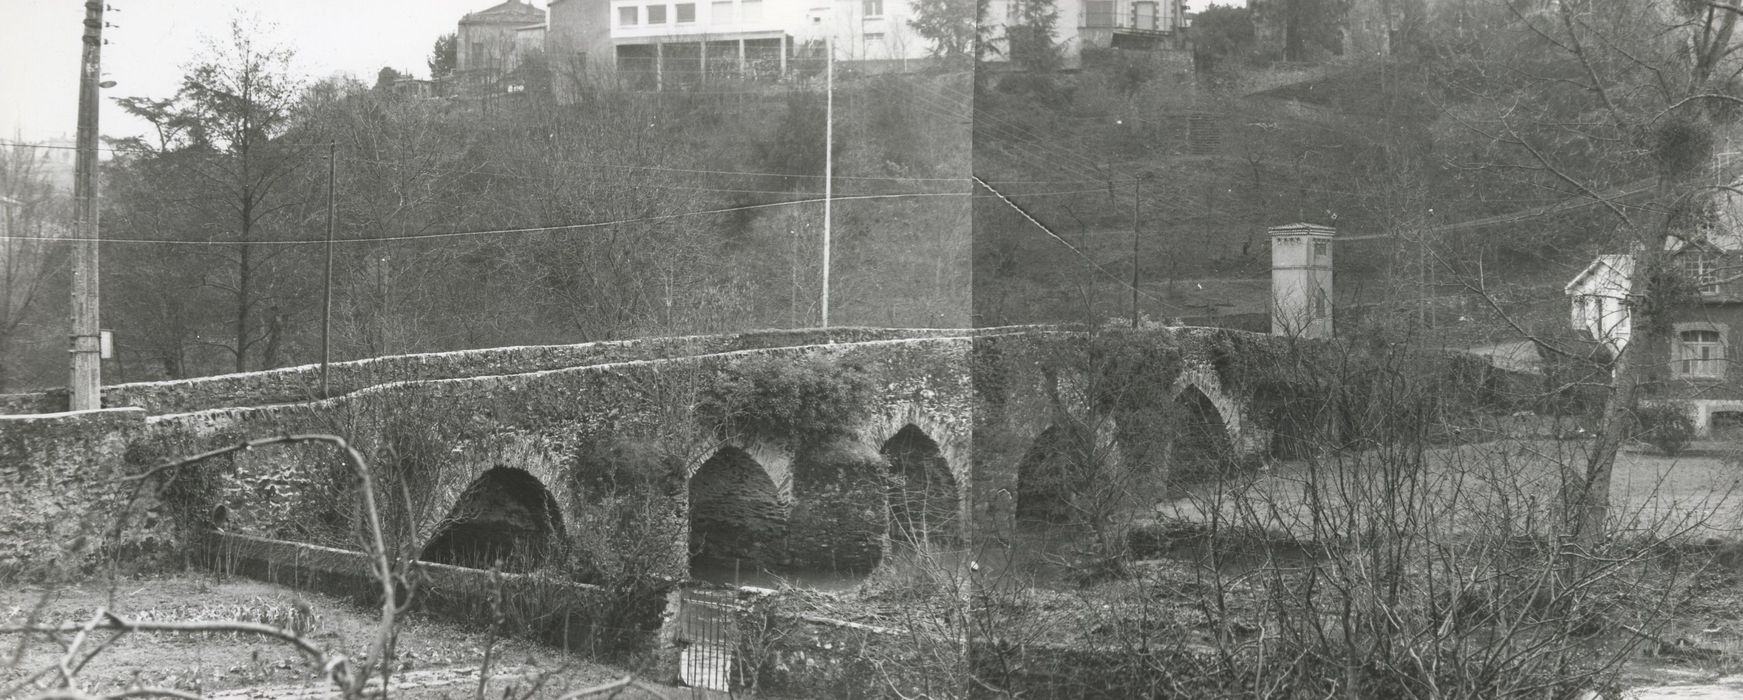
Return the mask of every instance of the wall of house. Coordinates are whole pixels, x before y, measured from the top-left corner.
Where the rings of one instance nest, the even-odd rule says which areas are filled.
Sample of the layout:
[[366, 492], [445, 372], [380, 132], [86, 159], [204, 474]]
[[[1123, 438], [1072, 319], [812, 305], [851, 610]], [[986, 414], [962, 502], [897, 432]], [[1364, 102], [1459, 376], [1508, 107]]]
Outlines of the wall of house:
[[1333, 328], [1333, 229], [1305, 224], [1269, 228], [1273, 260], [1272, 273], [1272, 334], [1313, 338], [1332, 338]]
[[912, 61], [926, 57], [931, 46], [911, 28], [909, 21], [914, 15], [912, 4], [907, 0], [837, 0], [836, 12], [839, 20], [833, 37], [838, 61], [881, 63]]
[[[1055, 5], [1058, 17], [1053, 36], [1065, 69], [1083, 68], [1083, 54], [1086, 49], [1105, 49], [1115, 47], [1115, 34], [1133, 34], [1135, 18], [1133, 0], [1109, 0], [1109, 4], [1092, 6], [1089, 0], [1056, 0]], [[995, 63], [1009, 62], [1009, 46], [1005, 28], [1019, 21], [1018, 13], [1020, 5], [1019, 0], [990, 0], [986, 18], [990, 46], [994, 49], [986, 60]], [[1155, 27], [1166, 34], [1156, 35], [1154, 49], [1180, 51], [1188, 47], [1185, 41], [1184, 6], [1179, 0], [1156, 0]]]
[[611, 39], [610, 0], [554, 0], [549, 4], [545, 52], [552, 70], [553, 92], [560, 103], [573, 102], [587, 86], [610, 75], [616, 69], [614, 48]]
[[515, 30], [519, 23], [461, 22], [457, 32], [457, 71], [464, 73], [479, 71], [506, 71], [509, 67], [509, 59], [513, 52]]
[[[1635, 334], [1633, 341], [1647, 364], [1643, 376], [1646, 382], [1642, 393], [1645, 400], [1678, 400], [1688, 406], [1702, 436], [1710, 435], [1714, 414], [1737, 413], [1736, 417], [1720, 416], [1720, 424], [1743, 421], [1743, 345], [1743, 301], [1735, 301], [1738, 283], [1730, 283], [1718, 298], [1726, 300], [1694, 306], [1674, 311], [1667, 320], [1671, 325], [1670, 338], [1659, 334]], [[1719, 357], [1707, 362], [1682, 360], [1678, 350], [1685, 333], [1691, 331], [1717, 332]]]
[[526, 30], [530, 26], [546, 22], [546, 12], [519, 0], [512, 1], [477, 13], [468, 14], [459, 20], [457, 35], [456, 69], [463, 76], [470, 73], [500, 74], [515, 68], [527, 49], [541, 47], [544, 43], [542, 30]]

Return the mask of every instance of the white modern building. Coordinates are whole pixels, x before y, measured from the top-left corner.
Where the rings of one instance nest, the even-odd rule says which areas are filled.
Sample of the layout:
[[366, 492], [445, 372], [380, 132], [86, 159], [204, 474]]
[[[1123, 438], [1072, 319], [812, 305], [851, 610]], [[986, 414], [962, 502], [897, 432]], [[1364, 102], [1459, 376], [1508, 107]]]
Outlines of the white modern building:
[[[1053, 35], [1055, 48], [1067, 68], [1080, 67], [1084, 49], [1127, 49], [1136, 50], [1185, 49], [1188, 21], [1184, 0], [1054, 0], [1057, 17]], [[1009, 29], [1022, 23], [1025, 0], [990, 0], [986, 19], [990, 49], [985, 57], [991, 62], [1009, 61]]]
[[928, 55], [930, 46], [909, 27], [913, 6], [906, 0], [552, 0], [545, 29], [545, 50], [560, 86], [573, 81], [616, 79], [652, 89], [698, 85], [714, 80], [737, 79], [768, 80], [796, 74], [809, 75], [823, 69], [824, 46], [832, 44], [836, 62], [859, 70], [900, 70]]

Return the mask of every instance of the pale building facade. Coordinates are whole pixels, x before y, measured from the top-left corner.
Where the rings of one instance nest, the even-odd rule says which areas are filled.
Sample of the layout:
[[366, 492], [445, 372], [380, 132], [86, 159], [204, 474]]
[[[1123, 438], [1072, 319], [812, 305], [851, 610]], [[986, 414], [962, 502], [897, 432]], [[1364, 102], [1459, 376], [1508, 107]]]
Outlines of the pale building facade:
[[490, 8], [467, 14], [459, 20], [456, 36], [456, 77], [460, 92], [494, 92], [506, 89], [502, 84], [505, 77], [517, 68], [533, 51], [542, 50], [545, 35], [546, 11], [519, 0], [508, 0]]
[[1737, 214], [1743, 199], [1726, 194], [1714, 196], [1716, 218], [1711, 226], [1668, 239], [1662, 252], [1687, 286], [1684, 300], [1659, 310], [1656, 322], [1663, 332], [1633, 335], [1632, 310], [1639, 299], [1633, 281], [1642, 269], [1638, 254], [1601, 255], [1564, 287], [1570, 303], [1570, 322], [1574, 328], [1605, 348], [1612, 356], [1626, 351], [1641, 368], [1639, 394], [1643, 403], [1676, 405], [1686, 410], [1702, 437], [1715, 433], [1743, 434], [1743, 363], [1734, 362], [1739, 331], [1743, 329], [1743, 278], [1731, 271], [1743, 268], [1743, 231]]
[[1628, 255], [1604, 255], [1599, 257], [1564, 287], [1564, 292], [1571, 300], [1571, 324], [1574, 329], [1584, 331], [1588, 336], [1601, 343], [1613, 354], [1618, 354], [1627, 346], [1632, 334], [1631, 318], [1628, 309], [1634, 263], [1633, 257]]
[[1272, 271], [1272, 288], [1271, 331], [1273, 335], [1308, 338], [1333, 338], [1333, 247], [1334, 229], [1312, 224], [1298, 223], [1269, 228], [1273, 262]]
[[773, 80], [795, 76], [810, 77], [822, 70], [825, 40], [832, 42], [835, 59], [844, 70], [906, 70], [929, 55], [930, 46], [908, 25], [914, 14], [910, 0], [551, 0], [543, 35], [544, 50], [560, 97], [569, 96], [591, 84], [612, 83], [654, 89], [689, 87], [715, 80]]
[[[1080, 68], [1084, 49], [1186, 50], [1187, 13], [1184, 0], [1054, 0], [1057, 17], [1053, 34], [1055, 47], [1065, 68]], [[1021, 25], [1025, 0], [991, 0], [985, 18], [989, 48], [985, 58], [994, 63], [1009, 62], [1009, 28]]]

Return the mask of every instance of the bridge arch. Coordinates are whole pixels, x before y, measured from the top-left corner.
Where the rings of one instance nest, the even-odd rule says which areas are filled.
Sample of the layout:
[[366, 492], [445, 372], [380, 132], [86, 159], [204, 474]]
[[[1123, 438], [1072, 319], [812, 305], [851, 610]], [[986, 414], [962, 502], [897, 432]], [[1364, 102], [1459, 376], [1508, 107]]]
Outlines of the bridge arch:
[[916, 544], [959, 541], [964, 533], [963, 491], [937, 442], [921, 428], [909, 422], [882, 443], [880, 450], [894, 479], [889, 494], [889, 534], [893, 541]]
[[870, 419], [859, 431], [863, 442], [882, 451], [882, 447], [904, 430], [911, 427], [932, 442], [949, 471], [949, 476], [958, 484], [969, 484], [971, 455], [969, 448], [971, 431], [969, 414], [943, 416], [936, 412], [926, 410], [920, 401], [902, 400], [888, 403]]
[[[792, 506], [792, 485], [790, 475], [778, 483], [773, 476], [779, 472], [760, 462], [751, 451], [734, 445], [723, 445], [693, 470], [688, 482], [689, 506], [689, 556], [693, 569], [697, 563], [748, 560], [762, 564], [780, 562], [784, 557], [783, 547]], [[757, 448], [765, 457], [781, 458], [784, 454], [766, 447]], [[792, 458], [788, 454], [784, 465], [790, 465]]]
[[537, 569], [563, 541], [565, 531], [560, 507], [556, 499], [538, 478], [521, 468], [498, 466], [486, 471], [467, 487], [439, 523], [419, 555], [419, 560], [477, 568], [499, 567], [502, 571], [521, 572]]
[[1238, 401], [1226, 391], [1214, 369], [1205, 364], [1188, 362], [1174, 383], [1172, 393], [1176, 401], [1186, 407], [1190, 415], [1202, 415], [1202, 408], [1212, 408], [1234, 455], [1244, 456], [1262, 448], [1267, 441], [1267, 436], [1261, 434], [1248, 418]]
[[1035, 434], [1017, 465], [1017, 480], [1012, 509], [1019, 525], [1063, 522], [1073, 515], [1072, 497], [1096, 487], [1098, 478], [1103, 478], [1122, 462], [1121, 450], [1117, 440], [1118, 426], [1110, 416], [1102, 416], [1087, 422], [1066, 415]]

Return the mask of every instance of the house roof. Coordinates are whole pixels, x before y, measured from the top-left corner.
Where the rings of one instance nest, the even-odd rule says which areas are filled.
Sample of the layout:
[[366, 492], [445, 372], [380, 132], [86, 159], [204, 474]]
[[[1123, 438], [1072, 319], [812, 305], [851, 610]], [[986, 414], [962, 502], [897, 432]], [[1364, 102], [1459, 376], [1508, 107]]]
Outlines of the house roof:
[[1600, 255], [1568, 283], [1564, 288], [1564, 294], [1571, 295], [1594, 294], [1605, 292], [1615, 293], [1620, 292], [1625, 294], [1630, 287], [1629, 282], [1633, 271], [1634, 259], [1632, 255]]
[[1543, 374], [1543, 359], [1535, 340], [1525, 339], [1480, 345], [1468, 348], [1463, 352], [1482, 358], [1496, 368], [1524, 374]]
[[527, 24], [543, 22], [547, 19], [545, 11], [518, 0], [508, 0], [492, 7], [465, 15], [459, 22], [464, 23], [502, 23]]

